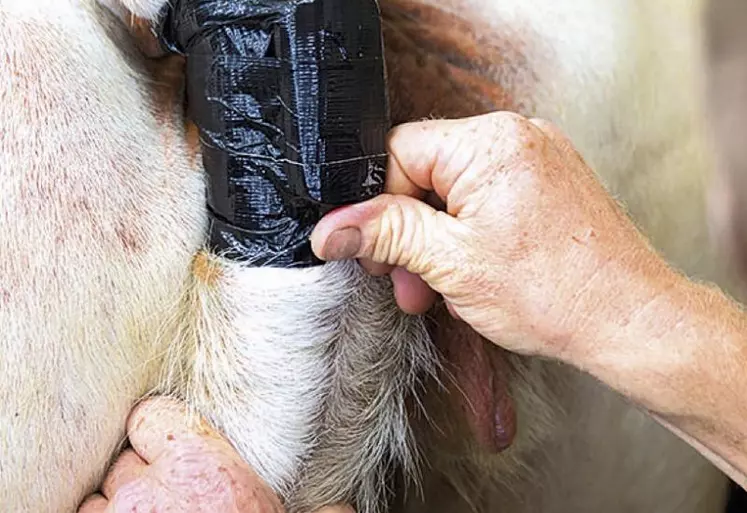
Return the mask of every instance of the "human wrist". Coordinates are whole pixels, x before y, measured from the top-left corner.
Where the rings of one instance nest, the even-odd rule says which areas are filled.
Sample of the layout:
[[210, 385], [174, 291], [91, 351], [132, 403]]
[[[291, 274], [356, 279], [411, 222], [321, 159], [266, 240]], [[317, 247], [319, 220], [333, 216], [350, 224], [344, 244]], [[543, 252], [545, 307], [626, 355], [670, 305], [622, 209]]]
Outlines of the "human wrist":
[[614, 230], [615, 240], [600, 234], [582, 247], [575, 245], [562, 262], [572, 271], [560, 276], [558, 287], [565, 290], [558, 295], [567, 299], [557, 303], [550, 316], [553, 329], [540, 334], [549, 340], [565, 341], [560, 344], [551, 343], [546, 355], [572, 365], [585, 367], [594, 363], [594, 358], [597, 354], [612, 351], [615, 342], [651, 304], [662, 300], [685, 279], [677, 273], [646, 243], [645, 239], [636, 232], [628, 230], [629, 237], [619, 237], [623, 230]]
[[593, 375], [644, 408], [666, 419], [688, 419], [706, 424], [724, 416], [713, 396], [730, 397], [746, 382], [742, 370], [747, 363], [747, 323], [742, 308], [715, 287], [694, 282], [666, 266], [662, 269], [647, 268], [652, 271], [625, 276], [629, 284], [612, 303], [618, 309], [608, 312], [596, 332], [595, 340], [589, 340], [574, 354], [572, 363]]
[[594, 276], [594, 286], [587, 286], [587, 297], [577, 302], [575, 316], [577, 320], [573, 327], [573, 340], [557, 358], [590, 373], [614, 386], [619, 382], [625, 383], [623, 376], [629, 371], [635, 372], [636, 365], [646, 365], [653, 360], [666, 361], [667, 355], [661, 342], [675, 329], [681, 316], [684, 301], [690, 294], [691, 282], [666, 264], [660, 257], [650, 250], [639, 250], [620, 257], [610, 258], [602, 265]]

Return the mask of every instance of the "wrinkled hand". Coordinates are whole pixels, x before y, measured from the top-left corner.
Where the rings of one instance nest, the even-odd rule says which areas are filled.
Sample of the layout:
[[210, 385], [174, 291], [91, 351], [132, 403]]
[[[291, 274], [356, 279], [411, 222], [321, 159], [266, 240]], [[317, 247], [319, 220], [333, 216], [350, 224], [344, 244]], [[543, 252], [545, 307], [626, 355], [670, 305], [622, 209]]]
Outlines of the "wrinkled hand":
[[[128, 431], [132, 448], [124, 452], [112, 467], [103, 485], [101, 493], [90, 498], [81, 506], [79, 513], [183, 512], [194, 513], [256, 513], [283, 512], [284, 508], [275, 494], [240, 458], [228, 442], [204, 423], [191, 423], [182, 405], [170, 399], [158, 398], [145, 402], [136, 408], [128, 422]], [[351, 510], [330, 508], [323, 513], [345, 513]]]
[[[357, 258], [374, 274], [391, 273], [399, 306], [411, 313], [424, 312], [436, 299], [430, 288], [443, 296], [449, 309], [488, 339], [517, 352], [559, 357], [571, 343], [602, 330], [606, 315], [618, 321], [625, 306], [609, 300], [623, 284], [628, 291], [635, 289], [638, 275], [671, 276], [665, 264], [652, 250], [568, 140], [557, 128], [546, 122], [507, 113], [496, 113], [463, 120], [413, 123], [394, 128], [389, 141], [390, 157], [385, 196], [332, 212], [318, 224], [312, 236], [312, 246], [319, 257], [326, 260]], [[627, 295], [645, 303], [650, 282], [642, 280], [637, 294]], [[446, 204], [443, 212], [423, 201], [430, 195]]]

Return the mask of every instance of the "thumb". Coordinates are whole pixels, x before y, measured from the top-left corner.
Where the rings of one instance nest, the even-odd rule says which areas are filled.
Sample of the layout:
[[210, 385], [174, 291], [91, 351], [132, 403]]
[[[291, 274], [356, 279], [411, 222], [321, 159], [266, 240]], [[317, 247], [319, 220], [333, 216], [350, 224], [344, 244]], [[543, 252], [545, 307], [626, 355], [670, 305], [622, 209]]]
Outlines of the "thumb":
[[317, 225], [311, 236], [312, 251], [323, 260], [368, 259], [376, 263], [406, 268], [411, 273], [419, 275], [433, 287], [430, 278], [448, 263], [447, 259], [457, 254], [454, 250], [454, 234], [459, 227], [459, 221], [445, 213], [436, 210], [420, 200], [407, 196], [384, 194], [366, 202], [342, 208], [324, 217]]

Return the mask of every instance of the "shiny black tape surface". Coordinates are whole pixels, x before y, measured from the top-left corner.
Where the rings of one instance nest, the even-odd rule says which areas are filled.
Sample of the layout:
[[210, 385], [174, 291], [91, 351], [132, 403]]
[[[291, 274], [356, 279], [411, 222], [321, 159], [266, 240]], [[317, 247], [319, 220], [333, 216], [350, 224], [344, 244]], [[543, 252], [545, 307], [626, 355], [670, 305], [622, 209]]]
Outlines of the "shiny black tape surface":
[[209, 182], [208, 206], [211, 213], [211, 244], [220, 253], [258, 265], [283, 267], [316, 265], [307, 237], [321, 217], [333, 208], [367, 200], [383, 191], [386, 160], [385, 136], [390, 126], [379, 13], [375, 0], [174, 0], [157, 27], [162, 44], [171, 51], [187, 55], [187, 113], [199, 128]]

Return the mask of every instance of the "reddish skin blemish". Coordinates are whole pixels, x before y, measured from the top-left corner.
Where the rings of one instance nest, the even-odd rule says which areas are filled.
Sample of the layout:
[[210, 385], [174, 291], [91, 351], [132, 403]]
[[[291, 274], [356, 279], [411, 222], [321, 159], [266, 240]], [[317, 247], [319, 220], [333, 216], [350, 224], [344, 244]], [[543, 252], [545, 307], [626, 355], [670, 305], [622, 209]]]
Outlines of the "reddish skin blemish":
[[71, 209], [77, 213], [82, 215], [91, 214], [93, 211], [92, 207], [89, 201], [85, 198], [80, 198], [72, 201], [70, 204]]
[[114, 230], [117, 237], [125, 250], [129, 253], [137, 253], [143, 250], [143, 243], [137, 236], [135, 231], [126, 227], [123, 223], [119, 223]]

